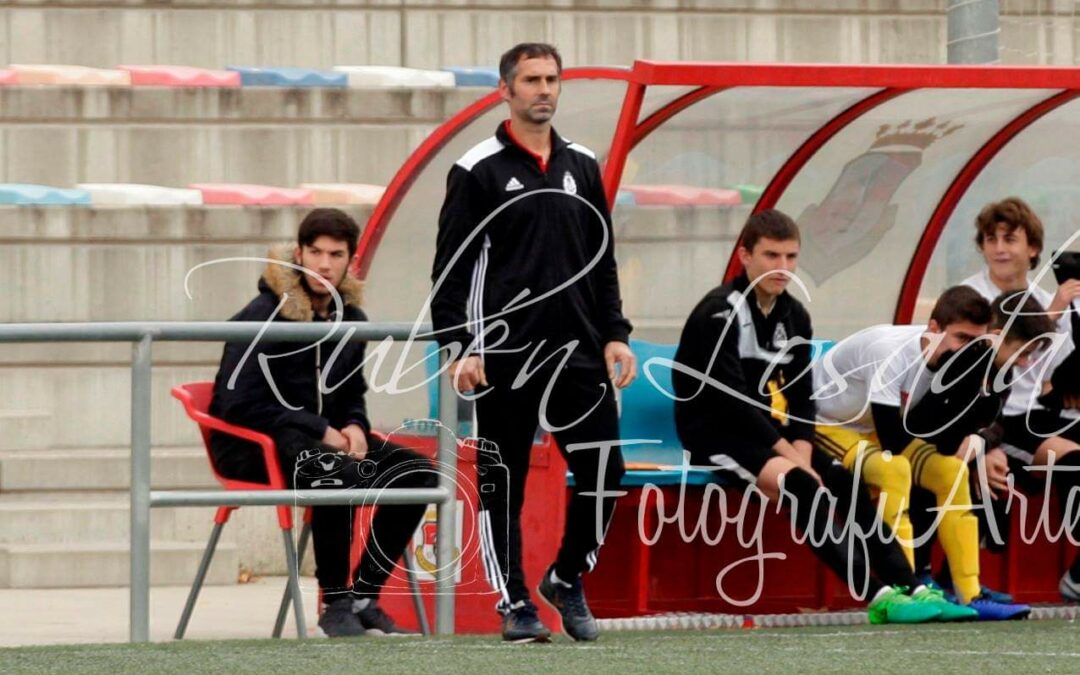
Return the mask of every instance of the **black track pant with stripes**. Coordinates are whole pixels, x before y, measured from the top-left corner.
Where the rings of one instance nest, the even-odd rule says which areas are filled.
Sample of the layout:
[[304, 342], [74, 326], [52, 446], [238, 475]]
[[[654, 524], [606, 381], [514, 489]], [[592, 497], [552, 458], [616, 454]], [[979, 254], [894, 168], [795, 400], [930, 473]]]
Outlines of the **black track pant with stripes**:
[[[568, 582], [592, 568], [614, 507], [615, 497], [596, 493], [617, 491], [625, 471], [622, 456], [617, 443], [619, 439], [617, 409], [612, 386], [603, 367], [543, 368], [515, 389], [516, 369], [496, 368], [489, 362], [487, 376], [490, 386], [476, 402], [478, 433], [484, 446], [496, 450], [502, 466], [493, 466], [496, 460], [486, 452], [478, 461], [481, 506], [479, 526], [485, 571], [492, 586], [499, 593], [498, 610], [504, 612], [530, 598], [522, 566], [522, 546], [521, 515], [533, 441], [538, 424], [553, 433], [560, 450], [574, 476], [575, 484], [568, 508], [561, 544], [554, 564], [557, 577]], [[500, 482], [506, 485], [506, 489], [497, 489]], [[485, 480], [494, 478], [485, 489]], [[543, 526], [558, 527], [555, 522]]]

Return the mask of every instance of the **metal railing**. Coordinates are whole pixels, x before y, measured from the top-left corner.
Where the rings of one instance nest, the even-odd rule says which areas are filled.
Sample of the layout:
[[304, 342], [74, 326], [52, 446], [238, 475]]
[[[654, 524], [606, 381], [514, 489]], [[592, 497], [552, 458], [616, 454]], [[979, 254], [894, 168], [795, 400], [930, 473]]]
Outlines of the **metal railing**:
[[63, 342], [133, 342], [131, 373], [130, 587], [129, 635], [132, 642], [149, 641], [150, 535], [150, 509], [156, 507], [198, 506], [370, 504], [437, 504], [436, 634], [452, 634], [454, 625], [454, 593], [453, 546], [456, 536], [455, 527], [457, 448], [453, 432], [457, 427], [456, 399], [448, 377], [441, 377], [438, 406], [440, 426], [437, 458], [438, 488], [402, 488], [357, 490], [195, 491], [151, 491], [151, 425], [152, 345], [154, 341], [242, 341], [311, 342], [329, 340], [372, 341], [388, 338], [422, 340], [415, 335], [430, 335], [430, 326], [399, 322], [390, 323], [344, 322], [332, 328], [326, 324], [272, 322], [114, 322], [106, 323], [33, 323], [0, 325], [0, 343]]

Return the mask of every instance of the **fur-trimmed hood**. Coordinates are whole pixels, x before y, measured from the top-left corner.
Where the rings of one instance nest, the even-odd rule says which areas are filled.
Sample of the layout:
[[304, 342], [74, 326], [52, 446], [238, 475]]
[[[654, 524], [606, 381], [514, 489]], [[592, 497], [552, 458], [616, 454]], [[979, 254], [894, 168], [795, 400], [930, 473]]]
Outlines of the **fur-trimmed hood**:
[[[287, 298], [280, 312], [280, 317], [294, 321], [311, 321], [314, 317], [311, 300], [302, 282], [302, 273], [293, 267], [275, 262], [269, 262], [260, 280], [260, 290], [270, 290], [280, 299], [285, 294]], [[347, 274], [337, 289], [345, 306], [361, 307], [363, 282]], [[267, 257], [272, 260], [293, 264], [293, 255], [295, 243], [288, 242], [272, 246]]]

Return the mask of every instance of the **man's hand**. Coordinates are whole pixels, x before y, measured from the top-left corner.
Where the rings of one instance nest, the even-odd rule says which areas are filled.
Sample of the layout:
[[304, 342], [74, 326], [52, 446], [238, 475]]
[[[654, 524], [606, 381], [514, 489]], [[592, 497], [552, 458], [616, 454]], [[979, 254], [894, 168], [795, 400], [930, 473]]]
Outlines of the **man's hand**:
[[791, 442], [792, 446], [797, 454], [801, 459], [800, 465], [812, 471], [811, 464], [811, 460], [813, 448], [812, 443], [806, 440], [799, 439]]
[[992, 491], [990, 495], [992, 499], [998, 499], [997, 493], [1006, 491], [1008, 487], [1007, 479], [1009, 472], [1007, 455], [1002, 448], [998, 447], [988, 451], [985, 454], [985, 461], [988, 484]]
[[808, 473], [816, 480], [819, 485], [823, 485], [823, 481], [820, 476], [811, 466], [811, 460], [812, 446], [808, 441], [802, 440], [797, 440], [790, 443], [786, 440], [782, 438], [774, 444], [773, 449], [780, 455], [786, 458]]
[[347, 445], [345, 452], [357, 460], [362, 460], [367, 455], [368, 449], [368, 443], [366, 435], [362, 428], [358, 425], [354, 424], [350, 424], [341, 430], [341, 434], [347, 441]]
[[478, 386], [488, 386], [483, 362], [479, 356], [470, 356], [464, 359], [457, 360], [450, 365], [449, 372], [454, 388], [459, 392], [473, 391]]
[[328, 426], [322, 439], [322, 443], [330, 446], [340, 451], [347, 451], [349, 441], [342, 433], [330, 426]]
[[1055, 321], [1060, 317], [1061, 313], [1069, 308], [1073, 300], [1080, 297], [1080, 280], [1076, 279], [1070, 279], [1061, 284], [1058, 288], [1053, 299], [1047, 308], [1047, 312], [1050, 318]]
[[611, 341], [604, 346], [604, 357], [608, 378], [613, 381], [617, 388], [624, 388], [631, 384], [636, 377], [636, 358], [629, 346], [625, 343], [617, 341]]

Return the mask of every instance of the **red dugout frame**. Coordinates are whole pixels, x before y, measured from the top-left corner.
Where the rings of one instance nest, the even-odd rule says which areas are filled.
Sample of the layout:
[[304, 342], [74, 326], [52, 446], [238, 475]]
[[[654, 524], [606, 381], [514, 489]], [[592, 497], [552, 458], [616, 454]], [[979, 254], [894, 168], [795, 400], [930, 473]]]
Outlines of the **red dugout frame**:
[[[774, 206], [809, 161], [842, 129], [883, 103], [915, 91], [930, 89], [1049, 89], [1058, 91], [1007, 122], [970, 156], [931, 214], [909, 264], [894, 312], [895, 323], [910, 323], [930, 258], [947, 221], [970, 186], [991, 161], [1017, 135], [1041, 117], [1080, 96], [1080, 69], [1068, 67], [898, 65], [753, 64], [731, 63], [671, 63], [637, 60], [631, 68], [568, 68], [563, 75], [565, 80], [593, 79], [625, 81], [628, 85], [602, 170], [609, 205], [613, 205], [630, 152], [656, 129], [684, 110], [718, 92], [737, 87], [834, 87], [878, 89], [820, 126], [785, 162], [772, 178], [754, 208], [755, 212]], [[459, 112], [428, 136], [397, 172], [370, 218], [359, 243], [353, 270], [361, 279], [366, 276], [382, 236], [399, 204], [417, 177], [439, 150], [473, 121], [502, 102], [497, 92], [492, 92]], [[671, 101], [643, 119], [639, 119], [647, 87], [660, 84], [696, 87]], [[733, 249], [727, 268], [727, 280], [741, 270]]]

